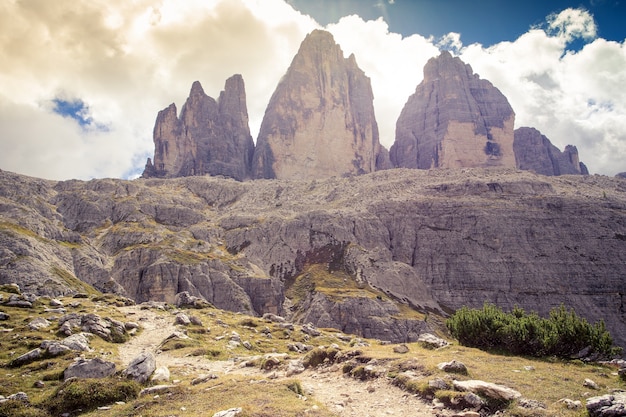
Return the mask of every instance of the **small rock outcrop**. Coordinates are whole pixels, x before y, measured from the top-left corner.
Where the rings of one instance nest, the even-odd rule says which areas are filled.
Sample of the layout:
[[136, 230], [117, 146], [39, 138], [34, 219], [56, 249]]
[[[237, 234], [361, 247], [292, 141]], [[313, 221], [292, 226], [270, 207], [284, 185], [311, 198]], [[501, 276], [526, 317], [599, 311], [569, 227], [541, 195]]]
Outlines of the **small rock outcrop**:
[[397, 121], [395, 142], [390, 151], [391, 162], [397, 167], [425, 169], [436, 168], [498, 167], [515, 167], [515, 158], [513, 150], [513, 134], [515, 114], [505, 96], [487, 80], [480, 79], [478, 75], [473, 73], [472, 68], [445, 50], [438, 57], [430, 59], [424, 68], [424, 79], [417, 87], [415, 92], [407, 101]]
[[234, 75], [226, 81], [225, 88], [217, 100], [206, 95], [199, 81], [193, 83], [189, 96], [178, 118], [175, 103], [158, 113], [154, 129], [153, 138], [155, 146], [154, 162], [149, 158], [142, 177], [163, 177], [167, 178], [207, 174], [215, 176], [220, 175], [236, 179], [241, 181], [249, 177], [250, 163], [254, 149], [254, 145], [249, 129], [244, 82], [241, 75]]
[[287, 72], [278, 85], [269, 103], [261, 126], [253, 161], [253, 170], [255, 178], [309, 179], [356, 175], [375, 171], [379, 167], [386, 167], [385, 153], [379, 142], [379, 134], [373, 107], [373, 95], [369, 79], [358, 66], [353, 54], [347, 60], [329, 32], [314, 29], [303, 41]]
[[115, 373], [116, 368], [115, 363], [98, 358], [90, 359], [79, 358], [64, 371], [64, 380], [74, 377], [79, 378], [104, 378]]
[[571, 145], [566, 146], [563, 152], [551, 143], [549, 139], [536, 129], [528, 127], [522, 127], [515, 130], [513, 146], [518, 169], [533, 171], [539, 174], [552, 176], [556, 175], [579, 174], [588, 175], [589, 173], [585, 165], [579, 161], [578, 151], [576, 147]]
[[586, 402], [586, 407], [590, 417], [605, 417], [626, 416], [626, 392], [615, 392], [617, 393], [588, 398]]
[[156, 370], [156, 357], [150, 352], [143, 352], [132, 360], [124, 372], [127, 377], [141, 383], [145, 383]]

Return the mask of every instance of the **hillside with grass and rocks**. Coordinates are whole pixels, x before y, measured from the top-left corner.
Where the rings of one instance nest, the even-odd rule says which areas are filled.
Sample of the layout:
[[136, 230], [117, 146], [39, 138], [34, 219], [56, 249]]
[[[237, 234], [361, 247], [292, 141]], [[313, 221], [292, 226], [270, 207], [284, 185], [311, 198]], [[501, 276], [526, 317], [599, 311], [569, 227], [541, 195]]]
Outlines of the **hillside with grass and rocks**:
[[503, 415], [520, 416], [579, 416], [585, 410], [592, 416], [623, 416], [626, 363], [620, 360], [590, 363], [552, 358], [537, 359], [494, 354], [466, 347], [436, 335], [424, 334], [414, 343], [393, 343], [346, 334], [336, 329], [294, 324], [275, 314], [256, 317], [217, 309], [188, 294], [182, 293], [173, 304], [157, 302], [136, 303], [118, 295], [76, 293], [73, 297], [39, 297], [22, 293], [17, 285], [0, 287], [2, 313], [0, 327], [4, 336], [0, 342], [0, 415], [5, 416], [267, 416], [376, 416], [380, 415], [455, 416]]

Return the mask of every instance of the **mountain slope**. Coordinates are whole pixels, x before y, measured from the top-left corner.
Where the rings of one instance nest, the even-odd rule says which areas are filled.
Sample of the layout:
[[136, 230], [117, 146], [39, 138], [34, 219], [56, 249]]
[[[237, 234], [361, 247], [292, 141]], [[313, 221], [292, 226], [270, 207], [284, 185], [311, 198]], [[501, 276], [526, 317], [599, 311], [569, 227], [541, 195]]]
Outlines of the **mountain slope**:
[[626, 264], [626, 181], [598, 176], [547, 177], [513, 170], [418, 170], [396, 169], [355, 177], [307, 181], [261, 180], [246, 182], [210, 177], [166, 179], [67, 181], [58, 183], [0, 172], [0, 283], [18, 282], [24, 291], [53, 295], [74, 292], [83, 281], [101, 290], [121, 293], [138, 301], [155, 300], [171, 302], [182, 290], [205, 298], [219, 308], [257, 315], [271, 312], [334, 327], [370, 337], [397, 341], [412, 340], [431, 325], [431, 319], [464, 305], [480, 307], [486, 300], [508, 309], [515, 305], [544, 314], [562, 302], [593, 322], [603, 318], [618, 344], [626, 345], [626, 317], [623, 304]]

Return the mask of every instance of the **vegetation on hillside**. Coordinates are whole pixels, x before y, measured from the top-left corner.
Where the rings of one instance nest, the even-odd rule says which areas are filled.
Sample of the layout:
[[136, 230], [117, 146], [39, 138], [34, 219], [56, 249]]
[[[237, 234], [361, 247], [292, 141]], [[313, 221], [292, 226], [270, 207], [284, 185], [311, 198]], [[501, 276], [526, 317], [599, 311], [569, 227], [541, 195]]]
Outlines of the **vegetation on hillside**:
[[586, 357], [591, 355], [610, 356], [619, 353], [620, 349], [613, 346], [613, 340], [602, 321], [592, 324], [577, 315], [573, 309], [568, 311], [564, 306], [552, 309], [548, 318], [542, 318], [536, 312], [526, 313], [522, 308], [516, 307], [508, 314], [494, 305], [485, 303], [482, 309], [461, 308], [447, 320], [446, 324], [451, 333], [462, 345], [491, 350], [502, 350], [513, 354], [540, 357], [554, 356], [562, 358], [571, 358], [586, 349]]

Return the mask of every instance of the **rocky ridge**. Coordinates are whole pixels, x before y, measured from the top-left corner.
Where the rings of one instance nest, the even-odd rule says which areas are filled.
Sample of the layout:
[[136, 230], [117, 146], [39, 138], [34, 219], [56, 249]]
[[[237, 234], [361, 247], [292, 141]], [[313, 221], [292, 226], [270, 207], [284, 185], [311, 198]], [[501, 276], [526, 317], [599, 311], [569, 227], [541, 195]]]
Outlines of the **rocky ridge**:
[[547, 175], [588, 174], [586, 167], [579, 162], [576, 147], [568, 146], [562, 153], [535, 129], [523, 128], [513, 131], [515, 115], [505, 96], [488, 81], [473, 73], [472, 68], [446, 51], [428, 61], [424, 69], [424, 78], [405, 105], [397, 123], [395, 141], [390, 151], [381, 146], [374, 112], [372, 88], [369, 79], [358, 66], [354, 54], [346, 59], [330, 33], [315, 29], [304, 40], [286, 73], [279, 83], [266, 109], [256, 146], [250, 136], [243, 79], [239, 74], [229, 78], [217, 101], [207, 96], [198, 81], [194, 82], [179, 119], [174, 103], [158, 113], [153, 135], [155, 145], [154, 160], [148, 159], [143, 176], [171, 178], [198, 175], [226, 176], [240, 181], [251, 178], [310, 179], [357, 175], [396, 167], [419, 168], [515, 167]]
[[177, 294], [186, 291], [220, 308], [255, 315], [273, 313], [385, 340], [409, 341], [436, 325], [436, 318], [464, 305], [480, 307], [486, 300], [508, 309], [515, 305], [544, 314], [563, 303], [593, 322], [603, 318], [618, 344], [625, 345], [625, 316], [623, 307], [626, 229], [626, 182], [599, 176], [547, 177], [516, 170], [397, 170], [352, 177], [305, 181], [261, 180], [245, 182], [209, 177], [190, 177], [173, 179], [103, 180], [53, 182], [0, 172], [0, 283], [18, 282], [25, 291], [53, 296], [96, 289], [125, 295], [139, 302], [154, 300], [174, 302]]

